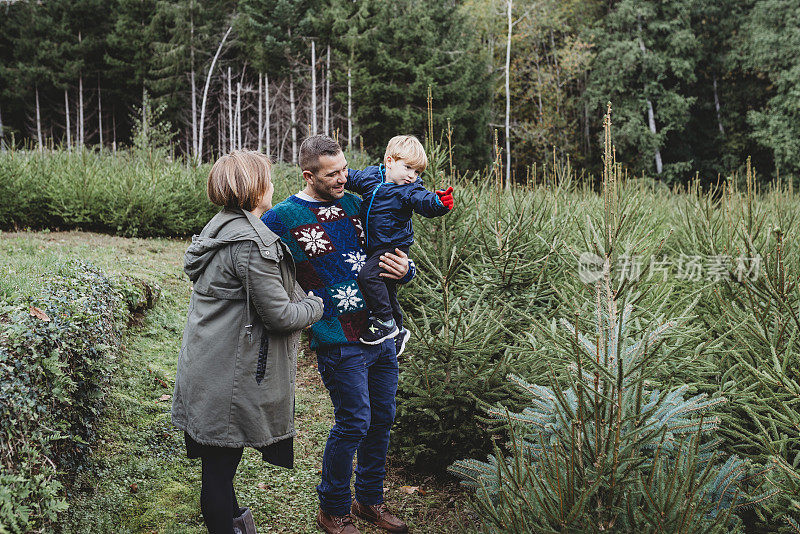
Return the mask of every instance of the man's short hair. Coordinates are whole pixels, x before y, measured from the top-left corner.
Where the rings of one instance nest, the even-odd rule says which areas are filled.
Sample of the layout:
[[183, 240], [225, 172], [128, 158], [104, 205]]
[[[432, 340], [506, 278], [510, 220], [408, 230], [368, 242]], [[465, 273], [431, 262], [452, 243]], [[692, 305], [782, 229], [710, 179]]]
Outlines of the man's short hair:
[[241, 208], [247, 211], [251, 211], [257, 207], [264, 194], [269, 186], [270, 178], [271, 162], [267, 156], [256, 151], [238, 150], [222, 156], [214, 163], [208, 177], [207, 184], [207, 195], [211, 202], [219, 206], [224, 206], [232, 209]]
[[315, 135], [307, 138], [301, 143], [299, 154], [299, 163], [302, 171], [309, 171], [313, 174], [316, 174], [320, 168], [319, 160], [321, 156], [336, 156], [343, 151], [338, 142], [326, 135]]
[[399, 135], [392, 138], [387, 145], [384, 157], [384, 162], [389, 156], [396, 160], [401, 159], [411, 167], [420, 173], [424, 172], [428, 164], [428, 160], [424, 148], [419, 140], [414, 135]]

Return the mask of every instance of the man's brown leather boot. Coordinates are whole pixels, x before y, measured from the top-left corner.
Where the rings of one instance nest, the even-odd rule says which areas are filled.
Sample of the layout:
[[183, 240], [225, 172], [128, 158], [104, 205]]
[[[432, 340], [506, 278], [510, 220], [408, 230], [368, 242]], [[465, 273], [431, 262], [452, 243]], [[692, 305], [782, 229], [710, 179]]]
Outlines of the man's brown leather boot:
[[352, 516], [348, 514], [344, 516], [334, 516], [326, 513], [319, 509], [317, 516], [317, 523], [318, 527], [328, 534], [361, 534], [354, 524]]
[[371, 523], [376, 526], [392, 533], [404, 533], [408, 532], [408, 525], [400, 519], [389, 512], [385, 503], [381, 503], [376, 505], [363, 505], [354, 500], [351, 507], [352, 514]]

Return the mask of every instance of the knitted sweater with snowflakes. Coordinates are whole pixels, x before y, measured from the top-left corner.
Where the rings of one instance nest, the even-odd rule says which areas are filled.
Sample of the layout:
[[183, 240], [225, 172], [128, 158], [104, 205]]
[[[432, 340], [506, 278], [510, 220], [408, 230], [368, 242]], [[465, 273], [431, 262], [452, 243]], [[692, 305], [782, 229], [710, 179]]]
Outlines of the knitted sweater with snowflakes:
[[[323, 318], [311, 327], [311, 348], [334, 345], [357, 344], [368, 319], [368, 310], [357, 283], [357, 277], [366, 260], [364, 231], [359, 216], [361, 199], [346, 192], [342, 198], [331, 202], [314, 202], [296, 195], [291, 196], [262, 215], [262, 220], [290, 249], [296, 265], [297, 281], [306, 292], [311, 291], [325, 301]], [[412, 261], [409, 272], [399, 283], [409, 282], [416, 272]]]

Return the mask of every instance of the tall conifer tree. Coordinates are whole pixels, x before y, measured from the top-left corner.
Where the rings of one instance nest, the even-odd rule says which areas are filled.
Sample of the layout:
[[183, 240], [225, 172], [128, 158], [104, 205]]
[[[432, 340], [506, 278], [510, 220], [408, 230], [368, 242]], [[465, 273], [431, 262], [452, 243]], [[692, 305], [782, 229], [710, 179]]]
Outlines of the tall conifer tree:
[[752, 135], [754, 140], [772, 152], [775, 164], [783, 174], [800, 175], [800, 109], [798, 105], [800, 86], [800, 59], [797, 52], [800, 48], [800, 8], [795, 0], [760, 0], [755, 4], [744, 25], [742, 33], [745, 37], [739, 50], [743, 59], [743, 66], [751, 72], [765, 76], [770, 82], [767, 104], [762, 109], [751, 109], [747, 115], [747, 122], [753, 128]]
[[595, 36], [597, 52], [587, 92], [592, 112], [597, 113], [609, 100], [613, 104], [616, 118], [617, 146], [626, 163], [637, 172], [645, 171], [649, 175], [670, 181], [691, 173], [693, 162], [684, 155], [670, 150], [670, 137], [683, 135], [695, 98], [689, 94], [689, 85], [695, 81], [699, 54], [699, 44], [691, 26], [691, 0], [660, 2], [652, 0], [621, 0], [605, 17]]
[[205, 1], [193, 0], [161, 0], [157, 5], [157, 10], [151, 24], [153, 39], [153, 59], [150, 65], [148, 86], [152, 92], [155, 105], [165, 104], [165, 118], [175, 125], [183, 125], [189, 140], [189, 145], [194, 153], [198, 137], [199, 119], [203, 87], [210, 63], [219, 43], [219, 35], [227, 28], [228, 20], [235, 9], [235, 3], [228, 0]]
[[485, 57], [476, 40], [471, 37], [464, 17], [453, 3], [442, 1], [424, 2], [417, 0], [403, 0], [393, 3], [365, 0], [358, 12], [359, 24], [363, 29], [354, 40], [355, 65], [352, 71], [354, 116], [365, 145], [380, 154], [388, 139], [401, 132], [423, 136], [427, 130], [427, 90], [431, 86], [434, 109], [434, 129], [437, 134], [445, 129], [448, 118], [453, 128], [454, 156], [460, 167], [469, 166], [473, 169], [486, 163], [491, 142], [488, 124], [489, 82]]
[[[5, 16], [2, 23], [6, 30], [0, 42], [5, 42], [9, 53], [0, 55], [0, 87], [5, 105], [3, 109], [3, 119], [6, 138], [11, 130], [16, 134], [29, 135], [35, 140], [37, 136], [37, 125], [30, 120], [35, 117], [36, 95], [38, 91], [40, 105], [44, 105], [48, 95], [53, 96], [54, 90], [54, 83], [63, 65], [59, 65], [59, 49], [57, 41], [57, 25], [46, 6], [32, 2], [21, 2], [1, 8]], [[55, 118], [40, 111], [41, 128], [45, 128]], [[63, 114], [63, 106], [59, 111]], [[14, 125], [9, 129], [8, 124]]]
[[[115, 81], [111, 88], [115, 99], [125, 106], [126, 111], [142, 103], [149, 78], [153, 56], [153, 48], [152, 19], [156, 12], [156, 0], [118, 0], [116, 21], [107, 38], [107, 51], [105, 58], [108, 68], [108, 76]], [[127, 132], [129, 127], [127, 114], [120, 113], [116, 118], [116, 124], [125, 123]]]

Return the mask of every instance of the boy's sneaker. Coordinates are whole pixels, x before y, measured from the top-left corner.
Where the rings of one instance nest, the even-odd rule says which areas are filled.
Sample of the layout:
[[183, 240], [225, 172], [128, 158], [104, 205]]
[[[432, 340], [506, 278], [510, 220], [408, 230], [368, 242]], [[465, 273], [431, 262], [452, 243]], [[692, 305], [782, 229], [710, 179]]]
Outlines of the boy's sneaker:
[[374, 317], [370, 317], [367, 327], [359, 340], [361, 342], [368, 345], [377, 345], [388, 339], [394, 338], [400, 332], [393, 319], [389, 323], [385, 323]]
[[403, 353], [405, 349], [407, 343], [411, 336], [410, 331], [404, 328], [401, 328], [396, 338], [395, 336], [396, 356], [398, 360]]

